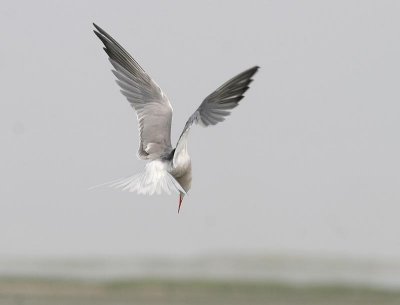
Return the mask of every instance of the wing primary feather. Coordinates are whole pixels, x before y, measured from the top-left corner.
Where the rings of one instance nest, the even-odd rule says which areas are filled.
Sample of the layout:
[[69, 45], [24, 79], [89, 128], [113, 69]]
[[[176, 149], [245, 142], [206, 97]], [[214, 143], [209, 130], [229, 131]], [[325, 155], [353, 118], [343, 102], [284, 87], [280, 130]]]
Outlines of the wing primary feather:
[[184, 143], [188, 137], [182, 135], [186, 135], [193, 123], [200, 124], [204, 126], [215, 125], [225, 120], [228, 115], [230, 115], [232, 109], [238, 106], [239, 102], [244, 98], [244, 93], [249, 89], [249, 85], [252, 81], [252, 76], [257, 72], [259, 68], [257, 65], [240, 73], [223, 84], [211, 94], [207, 96], [197, 109], [189, 118], [179, 138], [177, 143], [173, 161], [175, 163], [176, 158], [185, 147]]
[[[125, 96], [131, 105], [136, 111], [139, 124], [139, 134], [140, 138], [138, 154], [139, 159], [156, 159], [167, 154], [172, 150], [170, 137], [172, 116], [172, 107], [167, 97], [159, 87], [136, 61], [114, 38], [97, 25], [93, 24], [95, 28], [94, 32], [104, 45], [104, 50], [109, 57], [110, 62], [114, 68], [113, 73], [120, 88], [121, 93]], [[151, 153], [145, 150], [151, 146]]]

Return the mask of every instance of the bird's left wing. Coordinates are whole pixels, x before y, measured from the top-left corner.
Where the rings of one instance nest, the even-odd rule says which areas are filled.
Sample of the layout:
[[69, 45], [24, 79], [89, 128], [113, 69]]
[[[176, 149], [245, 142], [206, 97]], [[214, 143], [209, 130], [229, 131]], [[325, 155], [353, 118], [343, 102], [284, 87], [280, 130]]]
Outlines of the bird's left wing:
[[260, 67], [255, 66], [237, 75], [225, 83], [204, 99], [204, 100], [194, 113], [190, 117], [186, 123], [178, 142], [175, 150], [173, 162], [175, 163], [176, 159], [186, 143], [186, 139], [190, 128], [194, 123], [204, 126], [215, 125], [220, 122], [224, 121], [226, 117], [230, 114], [231, 110], [236, 107], [242, 98], [244, 93], [249, 89], [249, 85], [252, 81], [252, 77]]
[[121, 87], [121, 92], [127, 99], [136, 111], [139, 123], [140, 142], [137, 156], [141, 159], [155, 159], [167, 154], [172, 150], [170, 137], [172, 116], [172, 107], [167, 97], [159, 87], [125, 49], [114, 39], [100, 27], [94, 24], [97, 31], [93, 31], [103, 43], [105, 52], [109, 55], [109, 59], [115, 70], [112, 71], [117, 78], [117, 84]]

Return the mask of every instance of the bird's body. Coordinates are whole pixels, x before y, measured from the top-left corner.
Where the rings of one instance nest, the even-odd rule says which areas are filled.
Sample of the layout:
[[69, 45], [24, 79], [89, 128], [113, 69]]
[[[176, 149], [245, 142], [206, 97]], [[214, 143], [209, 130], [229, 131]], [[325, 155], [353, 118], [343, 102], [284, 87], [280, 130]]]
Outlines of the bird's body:
[[258, 67], [251, 68], [239, 74], [221, 86], [207, 97], [187, 121], [175, 147], [172, 147], [170, 138], [172, 117], [172, 107], [167, 96], [162, 91], [133, 58], [121, 45], [102, 29], [94, 24], [96, 29], [95, 33], [105, 45], [104, 49], [109, 56], [110, 61], [114, 68], [113, 72], [121, 89], [121, 93], [126, 97], [137, 114], [139, 125], [140, 142], [138, 152], [138, 158], [148, 161], [144, 172], [133, 176], [116, 180], [107, 184], [111, 186], [142, 194], [150, 194], [175, 191], [180, 194], [178, 213], [184, 196], [190, 190], [192, 182], [192, 170], [191, 161], [188, 151], [188, 137], [190, 129], [195, 123], [203, 126], [214, 125], [224, 120], [238, 104], [251, 81], [251, 77], [257, 72]]

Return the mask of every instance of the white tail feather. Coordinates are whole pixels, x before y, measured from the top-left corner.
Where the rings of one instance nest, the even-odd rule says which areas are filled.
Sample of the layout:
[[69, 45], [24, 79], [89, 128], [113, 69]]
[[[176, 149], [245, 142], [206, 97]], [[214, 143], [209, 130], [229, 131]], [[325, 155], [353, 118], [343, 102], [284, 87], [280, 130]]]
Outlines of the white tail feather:
[[150, 162], [146, 164], [145, 171], [142, 173], [138, 174], [128, 177], [122, 178], [93, 187], [90, 189], [102, 186], [107, 186], [131, 192], [136, 192], [139, 194], [143, 194], [152, 195], [155, 193], [159, 194], [163, 191], [169, 194], [172, 192], [181, 193], [187, 194], [186, 193], [181, 186], [175, 179], [167, 170], [167, 164], [159, 160], [155, 160]]

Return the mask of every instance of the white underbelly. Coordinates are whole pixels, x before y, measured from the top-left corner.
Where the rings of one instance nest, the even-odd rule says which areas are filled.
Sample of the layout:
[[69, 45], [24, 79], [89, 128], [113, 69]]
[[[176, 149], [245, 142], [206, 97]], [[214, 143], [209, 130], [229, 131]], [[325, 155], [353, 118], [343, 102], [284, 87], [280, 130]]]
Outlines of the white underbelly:
[[189, 155], [186, 150], [179, 152], [179, 154], [174, 159], [171, 170], [171, 174], [176, 177], [180, 177], [184, 175], [189, 169], [191, 165], [191, 160]]

